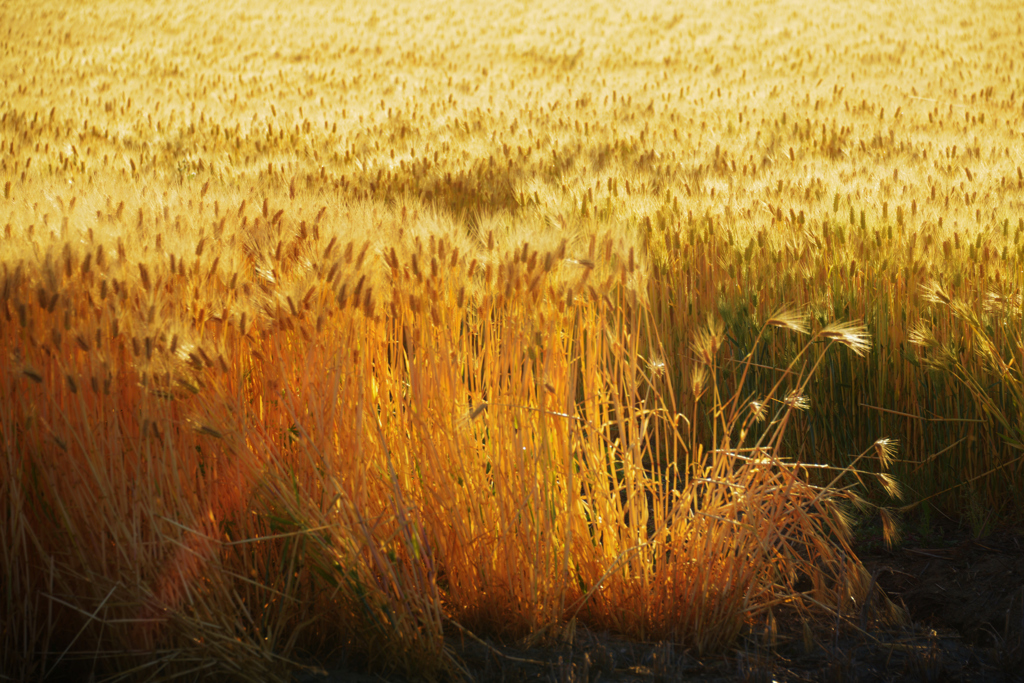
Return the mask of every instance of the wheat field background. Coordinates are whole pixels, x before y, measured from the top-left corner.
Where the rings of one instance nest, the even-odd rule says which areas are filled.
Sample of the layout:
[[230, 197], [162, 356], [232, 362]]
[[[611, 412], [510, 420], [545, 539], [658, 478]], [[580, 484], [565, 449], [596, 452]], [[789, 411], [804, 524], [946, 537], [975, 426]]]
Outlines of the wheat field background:
[[[288, 678], [301, 658], [341, 649], [371, 668], [442, 677], [461, 670], [444, 637], [456, 634], [557, 641], [578, 625], [715, 652], [731, 645], [745, 626], [787, 608], [806, 620], [863, 607], [870, 582], [850, 546], [855, 528], [873, 526], [898, 543], [898, 516], [924, 526], [937, 511], [984, 531], [1024, 510], [1021, 286], [1024, 282], [1024, 14], [1011, 2], [345, 2], [125, 2], [11, 2], [0, 8], [0, 486], [0, 676], [22, 680], [92, 673], [112, 678]], [[877, 625], [902, 617], [891, 604], [870, 613]]]

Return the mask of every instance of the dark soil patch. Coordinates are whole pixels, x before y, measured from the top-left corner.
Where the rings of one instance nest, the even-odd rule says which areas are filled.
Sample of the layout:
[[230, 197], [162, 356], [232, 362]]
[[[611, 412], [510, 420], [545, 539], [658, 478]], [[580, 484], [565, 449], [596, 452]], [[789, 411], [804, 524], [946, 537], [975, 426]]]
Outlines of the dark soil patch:
[[996, 647], [1021, 633], [1024, 615], [1024, 535], [1002, 532], [977, 540], [968, 538], [946, 543], [931, 543], [922, 546], [906, 545], [895, 552], [863, 557], [879, 574], [878, 583], [889, 595], [899, 597], [916, 621], [936, 627], [955, 630], [967, 644], [984, 647]]
[[[864, 538], [858, 548], [861, 559], [891, 600], [906, 609], [911, 623], [896, 627], [879, 627], [862, 614], [818, 622], [808, 632], [800, 620], [779, 615], [774, 637], [764, 628], [751, 628], [732, 652], [720, 656], [699, 658], [682, 648], [666, 643], [637, 643], [578, 628], [571, 642], [544, 648], [526, 648], [456, 637], [450, 643], [476, 681], [579, 683], [762, 681], [870, 682], [875, 681], [951, 681], [1024, 683], [1024, 532], [1006, 529], [979, 539], [950, 527], [927, 536], [910, 534], [899, 549], [888, 550], [871, 538]], [[336, 668], [322, 674], [302, 674], [300, 683], [396, 680]]]

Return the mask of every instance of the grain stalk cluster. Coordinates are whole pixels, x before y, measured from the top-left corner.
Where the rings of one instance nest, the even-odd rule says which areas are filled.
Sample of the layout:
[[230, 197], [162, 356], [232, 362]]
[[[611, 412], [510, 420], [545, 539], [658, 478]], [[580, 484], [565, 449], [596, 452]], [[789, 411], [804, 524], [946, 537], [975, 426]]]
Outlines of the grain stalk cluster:
[[883, 603], [863, 602], [869, 586], [850, 548], [850, 510], [880, 510], [885, 537], [896, 538], [890, 497], [904, 490], [910, 514], [965, 513], [983, 530], [997, 514], [1020, 514], [1020, 321], [1024, 220], [1019, 11], [994, 3], [969, 17], [953, 2], [909, 10], [792, 3], [792, 13], [688, 3], [687, 7], [454, 2], [413, 8], [388, 1], [347, 6], [197, 5], [14, 3], [0, 47], [0, 399], [0, 655], [4, 675], [20, 678], [68, 672], [85, 660], [144, 676], [188, 675], [283, 676], [298, 653], [342, 647], [374, 663], [432, 672], [458, 668], [443, 636], [462, 632], [559, 640], [577, 623], [710, 651], [726, 647], [749, 621], [790, 606], [895, 617]]
[[[15, 265], [2, 287], [6, 311], [3, 431], [7, 523], [4, 562], [14, 591], [4, 610], [29, 642], [14, 641], [44, 673], [57, 671], [78, 639], [127, 668], [145, 667], [180, 674], [211, 661], [245, 670], [285, 667], [294, 649], [344, 645], [371, 658], [388, 653], [405, 667], [454, 667], [442, 637], [454, 628], [515, 638], [560, 632], [574, 620], [644, 639], [669, 638], [704, 651], [718, 651], [736, 638], [747, 618], [780, 604], [851, 611], [866, 597], [867, 577], [852, 553], [845, 501], [864, 502], [840, 486], [813, 486], [801, 466], [779, 455], [783, 434], [810, 375], [795, 370], [810, 343], [755, 409], [715, 393], [706, 409], [717, 425], [710, 448], [694, 442], [689, 418], [679, 413], [647, 305], [630, 283], [632, 262], [599, 268], [614, 253], [612, 240], [591, 239], [578, 259], [564, 242], [551, 251], [500, 250], [491, 239], [464, 253], [447, 236], [417, 235], [418, 217], [381, 213], [382, 242], [343, 243], [314, 220], [286, 234], [268, 225], [270, 249], [222, 236], [209, 254], [201, 238], [190, 254], [144, 259], [164, 237], [140, 238], [132, 250], [38, 240], [39, 262]], [[715, 374], [726, 337], [714, 323], [697, 337], [694, 348], [708, 377]], [[867, 342], [862, 328], [829, 325], [813, 338], [863, 351]], [[767, 323], [806, 334], [807, 322], [784, 312]], [[767, 410], [777, 414], [748, 448], [746, 433]]]

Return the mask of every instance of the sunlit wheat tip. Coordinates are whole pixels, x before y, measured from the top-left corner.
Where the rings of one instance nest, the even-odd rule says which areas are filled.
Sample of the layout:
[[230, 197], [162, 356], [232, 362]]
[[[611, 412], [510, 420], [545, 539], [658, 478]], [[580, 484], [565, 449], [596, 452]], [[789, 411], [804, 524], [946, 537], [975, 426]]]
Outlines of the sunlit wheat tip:
[[952, 301], [950, 297], [937, 282], [931, 282], [921, 285], [922, 294], [925, 300], [934, 303], [949, 305]]
[[1022, 308], [1022, 295], [1008, 295], [995, 290], [989, 290], [986, 294], [983, 306], [986, 313], [993, 314], [1001, 314], [1011, 312], [1019, 314]]
[[700, 361], [708, 365], [713, 362], [724, 340], [724, 324], [720, 321], [709, 315], [705, 326], [701, 327], [695, 335], [693, 349]]
[[773, 326], [785, 328], [801, 334], [809, 334], [810, 330], [808, 320], [806, 315], [797, 310], [787, 308], [783, 308], [775, 312], [768, 320], [766, 324]]
[[877, 476], [879, 482], [890, 497], [901, 500], [903, 496], [901, 488], [896, 480], [886, 473], [879, 473]]
[[854, 322], [842, 322], [829, 324], [819, 333], [822, 338], [835, 341], [845, 346], [859, 356], [864, 356], [871, 347], [870, 338], [866, 328], [862, 324]]
[[891, 511], [883, 507], [879, 507], [879, 515], [883, 531], [883, 539], [888, 546], [892, 547], [898, 543], [901, 537], [901, 532], [898, 524]]
[[810, 401], [807, 397], [795, 392], [791, 392], [786, 397], [783, 402], [787, 407], [798, 410], [809, 410], [810, 406], [811, 406]]
[[706, 365], [698, 365], [691, 371], [690, 384], [691, 390], [696, 397], [702, 395], [707, 388], [710, 378], [709, 372]]
[[848, 489], [845, 493], [845, 498], [850, 501], [856, 510], [861, 513], [865, 513], [873, 508], [870, 502], [856, 492]]
[[882, 438], [875, 441], [874, 446], [875, 452], [880, 464], [883, 469], [888, 469], [891, 465], [898, 451], [898, 441], [888, 438]]
[[923, 321], [918, 321], [911, 330], [908, 335], [908, 342], [914, 345], [926, 347], [932, 347], [938, 343], [936, 339], [933, 331], [930, 325]]
[[664, 359], [657, 355], [652, 355], [647, 361], [648, 366], [650, 369], [652, 376], [664, 376], [668, 373], [668, 368]]

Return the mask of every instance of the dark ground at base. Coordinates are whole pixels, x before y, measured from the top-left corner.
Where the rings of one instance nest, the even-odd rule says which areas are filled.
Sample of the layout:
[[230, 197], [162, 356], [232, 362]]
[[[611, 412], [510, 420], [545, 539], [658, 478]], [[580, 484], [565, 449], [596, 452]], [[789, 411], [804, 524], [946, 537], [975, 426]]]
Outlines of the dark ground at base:
[[[453, 639], [451, 645], [476, 681], [514, 683], [540, 682], [563, 683], [625, 682], [649, 683], [744, 681], [754, 682], [815, 681], [832, 683], [888, 681], [938, 682], [951, 681], [1024, 683], [1024, 530], [1002, 530], [979, 539], [962, 530], [950, 527], [930, 531], [927, 537], [911, 533], [897, 550], [886, 550], [879, 539], [865, 537], [858, 548], [859, 555], [891, 600], [905, 608], [911, 619], [910, 625], [883, 630], [872, 628], [860, 633], [857, 614], [846, 622], [823, 622], [814, 626], [814, 644], [806, 647], [800, 622], [779, 618], [774, 646], [756, 629], [746, 635], [732, 652], [718, 657], [696, 658], [682, 648], [665, 643], [636, 643], [577, 629], [573, 643], [545, 649], [479, 643], [469, 639]], [[382, 682], [397, 683], [403, 680], [333, 668], [322, 674], [302, 674], [298, 683]]]

